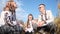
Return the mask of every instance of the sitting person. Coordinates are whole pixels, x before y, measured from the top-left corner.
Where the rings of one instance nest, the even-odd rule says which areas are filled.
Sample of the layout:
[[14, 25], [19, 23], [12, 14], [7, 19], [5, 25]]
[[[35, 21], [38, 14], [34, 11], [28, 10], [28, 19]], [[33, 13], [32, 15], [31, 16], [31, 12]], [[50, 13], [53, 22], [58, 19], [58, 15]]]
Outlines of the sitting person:
[[54, 22], [53, 24], [54, 18], [51, 11], [49, 10], [45, 10], [45, 5], [44, 4], [40, 4], [39, 6], [39, 10], [41, 13], [39, 16], [37, 25], [38, 25], [37, 29], [38, 31], [42, 29], [42, 30], [46, 31], [50, 31], [50, 34], [54, 34]]
[[25, 34], [32, 34], [33, 30], [32, 22], [33, 18], [32, 14], [30, 14], [29, 13], [28, 18], [27, 24], [25, 24], [26, 28], [25, 26]]
[[16, 11], [15, 10], [17, 7], [16, 2], [15, 4], [14, 0], [9, 0], [6, 4], [7, 7], [9, 7], [9, 10], [12, 14], [12, 21], [16, 21]]

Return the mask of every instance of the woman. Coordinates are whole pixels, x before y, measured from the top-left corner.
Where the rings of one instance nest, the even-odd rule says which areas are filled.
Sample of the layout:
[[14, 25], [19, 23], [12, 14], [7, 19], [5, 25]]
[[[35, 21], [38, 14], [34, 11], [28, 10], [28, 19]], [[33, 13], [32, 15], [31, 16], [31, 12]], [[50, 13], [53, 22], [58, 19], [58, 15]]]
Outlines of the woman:
[[28, 18], [25, 30], [25, 34], [32, 34], [33, 30], [32, 22], [33, 18], [32, 14], [30, 14], [29, 13]]
[[4, 9], [1, 13], [0, 18], [0, 25], [2, 32], [1, 30], [1, 34], [4, 34], [9, 31], [9, 27], [5, 26], [7, 25], [7, 22], [9, 22], [9, 17], [11, 16], [11, 12], [9, 11], [9, 7], [4, 7]]
[[17, 7], [16, 2], [15, 4], [14, 0], [11, 0], [7, 2], [6, 5], [7, 6], [8, 6], [10, 11], [12, 14], [12, 20], [13, 22], [16, 21], [16, 11], [15, 11]]
[[[0, 19], [0, 26], [4, 25], [5, 23], [5, 15], [7, 14], [9, 16], [11, 16], [11, 14], [8, 7], [5, 7], [3, 11], [1, 12]], [[6, 17], [7, 17], [8, 16], [6, 16]]]

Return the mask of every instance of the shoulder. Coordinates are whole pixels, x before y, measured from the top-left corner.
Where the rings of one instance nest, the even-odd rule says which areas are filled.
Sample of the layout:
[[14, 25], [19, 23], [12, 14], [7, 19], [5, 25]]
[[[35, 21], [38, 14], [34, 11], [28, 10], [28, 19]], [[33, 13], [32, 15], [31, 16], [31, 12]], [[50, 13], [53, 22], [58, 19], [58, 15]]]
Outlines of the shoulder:
[[46, 10], [47, 13], [51, 13], [51, 10]]
[[3, 13], [5, 11], [0, 12]]
[[52, 11], [50, 10], [46, 10], [47, 13], [52, 13]]
[[4, 13], [12, 14], [11, 13], [10, 11], [4, 11]]
[[5, 13], [5, 11], [0, 12], [3, 13]]
[[52, 14], [52, 11], [50, 10], [46, 10], [47, 15], [48, 14]]

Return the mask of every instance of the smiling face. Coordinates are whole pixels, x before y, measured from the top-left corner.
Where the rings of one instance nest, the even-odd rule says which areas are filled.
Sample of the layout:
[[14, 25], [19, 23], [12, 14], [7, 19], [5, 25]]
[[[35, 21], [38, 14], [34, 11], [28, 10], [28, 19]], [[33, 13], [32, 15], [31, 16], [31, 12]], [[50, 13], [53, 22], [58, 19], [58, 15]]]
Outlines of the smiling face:
[[30, 16], [32, 15], [28, 16], [29, 21], [33, 20], [32, 19], [32, 16]]
[[45, 10], [45, 6], [44, 5], [40, 5], [39, 7], [39, 11], [43, 13]]

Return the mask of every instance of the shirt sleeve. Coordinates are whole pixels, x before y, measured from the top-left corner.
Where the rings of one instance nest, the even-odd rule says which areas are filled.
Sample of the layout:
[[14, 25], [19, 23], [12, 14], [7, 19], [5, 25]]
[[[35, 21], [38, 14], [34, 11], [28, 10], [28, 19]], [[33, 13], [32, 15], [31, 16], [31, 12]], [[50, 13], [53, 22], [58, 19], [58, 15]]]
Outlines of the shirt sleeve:
[[38, 24], [41, 20], [41, 15], [39, 15], [38, 20]]
[[48, 16], [48, 20], [46, 21], [47, 25], [48, 23], [52, 23], [54, 20], [54, 18], [51, 11], [48, 11], [48, 15], [46, 16]]

